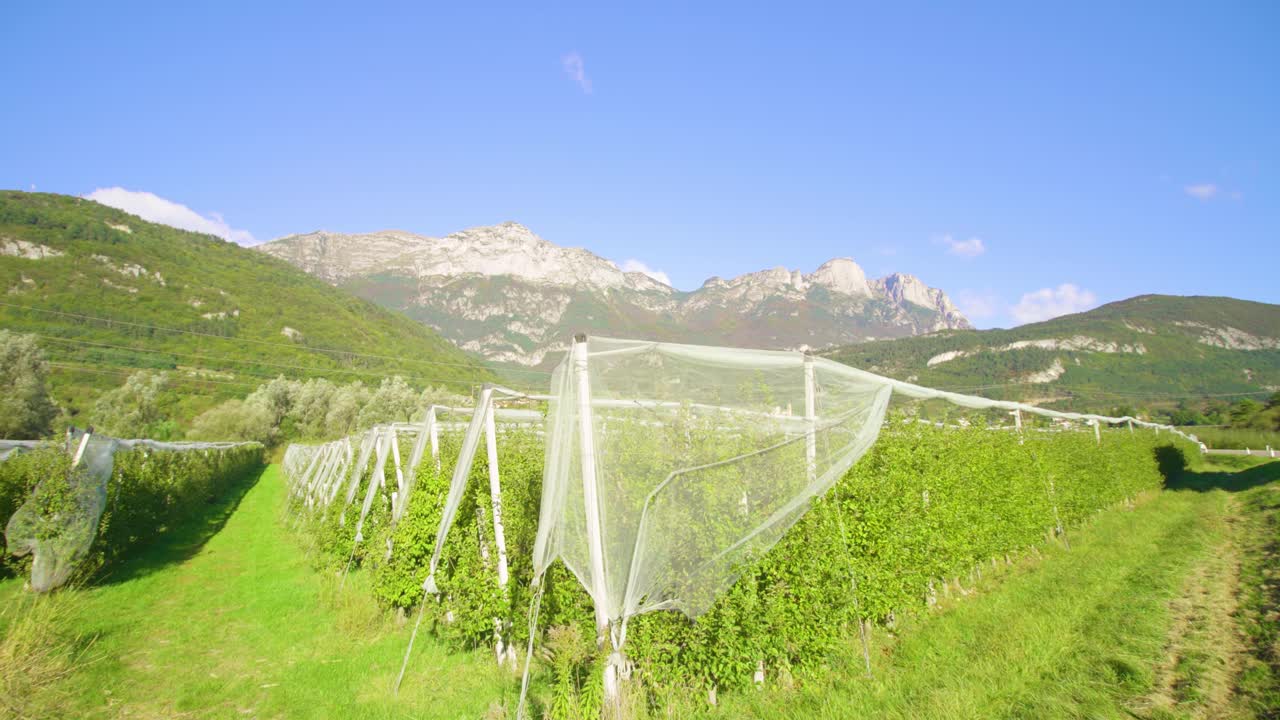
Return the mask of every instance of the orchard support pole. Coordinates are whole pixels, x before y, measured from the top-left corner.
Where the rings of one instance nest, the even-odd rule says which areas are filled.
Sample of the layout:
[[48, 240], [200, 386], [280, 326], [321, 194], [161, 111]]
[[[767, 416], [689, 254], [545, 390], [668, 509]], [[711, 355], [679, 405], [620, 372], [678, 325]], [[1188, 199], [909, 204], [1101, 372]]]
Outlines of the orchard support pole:
[[806, 464], [809, 482], [813, 482], [816, 477], [816, 395], [815, 369], [812, 355], [806, 351], [803, 359], [805, 403], [805, 418], [807, 425], [806, 452]]
[[437, 416], [435, 407], [433, 406], [429, 409], [428, 418], [428, 430], [431, 453], [434, 461], [437, 472], [439, 472], [441, 468], [439, 449], [439, 433]]
[[396, 490], [392, 493], [393, 501], [392, 503], [394, 516], [394, 508], [398, 507], [399, 503], [405, 496], [405, 481], [402, 466], [399, 448], [399, 437], [397, 432], [393, 429], [390, 433], [391, 448], [393, 457], [397, 483]]
[[[495, 410], [492, 389], [486, 388], [481, 395], [485, 422], [486, 455], [491, 496], [491, 510], [497, 558], [497, 580], [500, 592], [506, 597], [509, 578], [508, 561], [505, 543], [505, 530], [502, 518], [502, 502], [496, 439]], [[505, 643], [504, 634], [505, 622], [500, 618], [495, 618], [495, 652], [499, 666], [505, 663], [515, 665], [515, 654], [514, 647]]]
[[[597, 645], [602, 646], [609, 633], [610, 622], [601, 525], [601, 507], [599, 498], [594, 446], [594, 432], [587, 338], [585, 334], [579, 334], [574, 337], [572, 349], [576, 382], [580, 453], [584, 500], [585, 521], [591, 571], [591, 589], [597, 628]], [[605, 665], [603, 681], [606, 707], [615, 707], [618, 699], [618, 682], [617, 669], [612, 661]]]

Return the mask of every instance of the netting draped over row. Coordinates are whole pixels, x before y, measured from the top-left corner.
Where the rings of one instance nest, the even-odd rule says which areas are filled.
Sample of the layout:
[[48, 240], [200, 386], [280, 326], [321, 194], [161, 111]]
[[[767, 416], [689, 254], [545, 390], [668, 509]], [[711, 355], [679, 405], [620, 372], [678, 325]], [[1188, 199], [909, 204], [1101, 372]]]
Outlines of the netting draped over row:
[[541, 513], [533, 561], [537, 576], [557, 557], [561, 558], [593, 596], [600, 623], [662, 608], [678, 609], [693, 617], [701, 614], [736, 577], [737, 570], [766, 551], [801, 517], [811, 500], [834, 484], [875, 441], [891, 394], [887, 385], [839, 371], [842, 366], [815, 363], [800, 353], [740, 350], [593, 338], [557, 369], [554, 375]]
[[14, 440], [6, 440], [0, 439], [0, 461], [3, 461], [15, 454], [35, 449], [40, 446], [40, 441]]
[[[219, 450], [258, 443], [182, 442], [164, 442], [145, 439], [119, 439], [76, 431], [68, 439], [75, 449], [74, 461], [67, 477], [49, 477], [40, 482], [23, 505], [9, 518], [5, 533], [9, 553], [19, 556], [32, 554], [30, 585], [35, 592], [46, 592], [65, 583], [90, 550], [107, 503], [108, 491], [116, 453], [139, 448], [163, 452], [179, 452]], [[37, 447], [32, 442], [0, 447], [0, 461], [11, 453]]]
[[[532, 560], [536, 587], [552, 562], [560, 558], [591, 596], [601, 637], [607, 632], [616, 651], [606, 669], [606, 693], [626, 636], [627, 618], [653, 610], [675, 609], [695, 618], [707, 610], [743, 569], [770, 549], [824, 492], [837, 482], [877, 440], [893, 393], [916, 400], [941, 400], [964, 408], [1010, 410], [1020, 432], [1023, 413], [1092, 425], [1096, 436], [1101, 423], [1137, 425], [1165, 430], [1196, 440], [1174, 428], [1131, 418], [1053, 411], [1029, 405], [940, 391], [888, 378], [800, 352], [737, 349], [579, 336], [553, 374], [549, 396], [526, 395], [489, 385], [485, 388], [466, 428], [442, 512], [423, 590], [434, 593], [442, 549], [464, 494], [483, 432], [493, 453], [492, 416], [495, 395], [548, 401], [542, 494]], [[374, 429], [359, 442], [337, 441], [326, 446], [292, 446], [286, 458], [295, 492], [329, 498], [343, 477], [347, 482], [347, 505], [354, 501], [366, 463], [373, 457], [381, 468], [388, 456]], [[499, 547], [498, 587], [506, 585], [496, 468], [489, 462], [495, 534]], [[410, 485], [423, 438], [419, 434], [408, 475]], [[392, 493], [393, 523], [405, 509]], [[341, 470], [354, 454], [360, 457], [353, 472]], [[385, 482], [379, 472], [365, 493]], [[527, 423], [537, 422], [539, 413], [525, 410]], [[370, 508], [367, 493], [360, 521]]]
[[[477, 409], [430, 406], [420, 422], [378, 425], [359, 434], [321, 444], [291, 444], [286, 450], [282, 468], [289, 483], [291, 501], [307, 512], [327, 512], [342, 493], [341, 522], [345, 526], [347, 509], [355, 504], [364, 478], [369, 477], [355, 522], [352, 546], [364, 541], [364, 527], [381, 492], [390, 500], [390, 520], [393, 528], [406, 512], [416, 483], [417, 469], [429, 451], [435, 467], [440, 468], [439, 435], [442, 430], [468, 430], [467, 437], [475, 436], [469, 457], [473, 456], [481, 432], [485, 429], [483, 408], [491, 409], [489, 433], [493, 432], [494, 417], [507, 426], [524, 426], [542, 423], [542, 412], [515, 408], [494, 408], [488, 400], [493, 390], [486, 390]], [[413, 443], [407, 457], [402, 457], [400, 439], [404, 435], [412, 437]], [[468, 422], [441, 420], [450, 415], [469, 418]], [[394, 487], [387, 487], [389, 467], [394, 476]], [[470, 462], [464, 470], [470, 472]], [[393, 549], [388, 545], [388, 556]]]
[[696, 618], [734, 580], [740, 568], [769, 549], [804, 512], [811, 500], [835, 483], [875, 442], [892, 392], [916, 399], [938, 399], [971, 409], [997, 408], [1089, 423], [1129, 421], [1151, 427], [1141, 420], [1052, 411], [1022, 404], [938, 391], [869, 373], [833, 361], [796, 352], [747, 350], [592, 337], [577, 343], [553, 375], [541, 511], [533, 561], [537, 577], [558, 557], [564, 561], [592, 596], [601, 625], [655, 609], [674, 608]]

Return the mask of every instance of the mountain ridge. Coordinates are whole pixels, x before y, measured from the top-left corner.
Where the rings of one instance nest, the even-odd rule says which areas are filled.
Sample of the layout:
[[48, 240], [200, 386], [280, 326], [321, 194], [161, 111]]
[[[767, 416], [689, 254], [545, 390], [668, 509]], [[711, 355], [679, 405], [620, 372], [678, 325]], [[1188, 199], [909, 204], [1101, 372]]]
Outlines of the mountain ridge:
[[810, 274], [780, 266], [725, 279], [714, 275], [695, 290], [681, 291], [640, 272], [629, 272], [586, 249], [562, 247], [544, 239], [520, 223], [509, 221], [497, 225], [473, 227], [439, 238], [395, 230], [356, 234], [320, 231], [283, 237], [255, 247], [336, 285], [422, 321], [462, 347], [494, 361], [539, 365], [564, 347], [571, 332], [600, 329], [616, 334], [631, 332], [665, 340], [768, 347], [819, 348], [865, 338], [893, 337], [972, 326], [943, 291], [928, 286], [914, 276], [902, 272], [871, 280], [852, 258], [832, 258]]

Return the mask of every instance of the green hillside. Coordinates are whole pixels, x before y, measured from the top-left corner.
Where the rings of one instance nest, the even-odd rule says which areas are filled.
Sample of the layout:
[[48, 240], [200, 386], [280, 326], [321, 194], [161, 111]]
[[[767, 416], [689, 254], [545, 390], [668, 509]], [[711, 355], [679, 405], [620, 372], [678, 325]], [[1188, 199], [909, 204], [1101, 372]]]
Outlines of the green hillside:
[[1228, 298], [1144, 295], [1076, 314], [1006, 330], [952, 331], [924, 336], [846, 346], [824, 353], [843, 363], [926, 385], [1005, 399], [1021, 399], [1070, 409], [1107, 409], [1120, 406], [1169, 407], [1188, 401], [1252, 396], [1262, 399], [1280, 386], [1280, 306]]
[[297, 378], [324, 377], [342, 383], [358, 380], [375, 387], [386, 376], [401, 375], [416, 387], [439, 386], [462, 392], [493, 375], [476, 361], [423, 325], [343, 292], [279, 260], [220, 239], [152, 223], [94, 202], [70, 196], [2, 191], [0, 201], [0, 328], [38, 335], [51, 366], [50, 383], [56, 400], [75, 420], [103, 390], [119, 386], [132, 370], [167, 369], [178, 398], [172, 416], [182, 421], [223, 399], [242, 396], [265, 380], [280, 375]]

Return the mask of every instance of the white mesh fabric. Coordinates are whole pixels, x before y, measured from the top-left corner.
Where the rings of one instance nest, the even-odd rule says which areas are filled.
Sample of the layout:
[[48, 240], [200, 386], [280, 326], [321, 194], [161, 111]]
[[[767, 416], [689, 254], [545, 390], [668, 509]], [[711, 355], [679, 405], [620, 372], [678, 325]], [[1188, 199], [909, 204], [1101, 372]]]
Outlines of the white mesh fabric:
[[435, 578], [446, 536], [464, 496], [467, 478], [470, 474], [485, 424], [484, 419], [492, 398], [491, 393], [487, 390], [481, 393], [481, 399], [472, 413], [472, 420], [468, 426], [451, 480], [450, 488], [442, 513], [441, 521], [434, 544], [433, 553], [429, 564], [428, 575], [423, 585], [424, 591], [433, 594], [439, 592]]
[[823, 358], [805, 358], [801, 353], [708, 347], [594, 337], [576, 346], [553, 374], [541, 510], [533, 560], [536, 578], [559, 556], [593, 597], [600, 626], [654, 609], [678, 609], [693, 618], [705, 611], [744, 565], [768, 550], [805, 511], [812, 499], [833, 485], [875, 442], [892, 391], [917, 399], [941, 399], [970, 409], [1001, 408], [1084, 422], [1124, 422], [1175, 430], [1139, 420], [1045, 410], [1038, 407], [935, 390], [875, 375]]
[[[811, 369], [814, 418], [807, 418], [806, 360], [800, 353], [714, 348], [593, 337], [588, 343], [585, 386], [581, 381], [582, 368], [571, 356], [553, 375], [542, 508], [533, 564], [538, 575], [558, 555], [589, 590], [605, 622], [660, 608], [679, 609], [693, 618], [705, 611], [745, 565], [771, 547], [817, 497], [849, 469], [877, 438], [891, 390], [884, 382], [843, 373], [840, 365], [815, 359]], [[583, 463], [594, 464], [600, 557], [592, 557], [590, 485]], [[590, 438], [583, 436], [583, 414], [590, 412]]]
[[345, 505], [349, 506], [353, 501], [358, 490], [359, 484], [368, 462], [371, 453], [377, 441], [379, 429], [375, 428], [365, 432], [362, 438], [360, 451], [357, 462], [353, 468], [349, 479]]
[[388, 428], [376, 430], [378, 436], [375, 440], [376, 448], [376, 462], [368, 483], [365, 497], [357, 523], [354, 543], [363, 542], [363, 526], [370, 512], [377, 493], [385, 483], [385, 467], [390, 448], [390, 443], [396, 442], [395, 432]]
[[67, 478], [51, 477], [41, 481], [30, 497], [10, 518], [6, 528], [8, 551], [17, 556], [32, 554], [30, 585], [34, 592], [46, 592], [64, 584], [92, 546], [107, 499], [107, 485], [111, 476], [117, 440], [92, 436], [85, 447], [80, 464], [70, 470]]
[[[41, 481], [27, 500], [8, 521], [5, 533], [9, 552], [17, 556], [32, 554], [30, 585], [35, 592], [46, 592], [64, 584], [87, 554], [97, 534], [99, 523], [107, 502], [107, 487], [112, 475], [115, 453], [141, 447], [156, 451], [175, 452], [224, 449], [257, 443], [204, 442], [164, 442], [142, 439], [124, 440], [91, 434], [78, 461], [65, 478], [51, 477]], [[76, 432], [70, 439], [78, 444], [83, 439], [83, 433]]]

